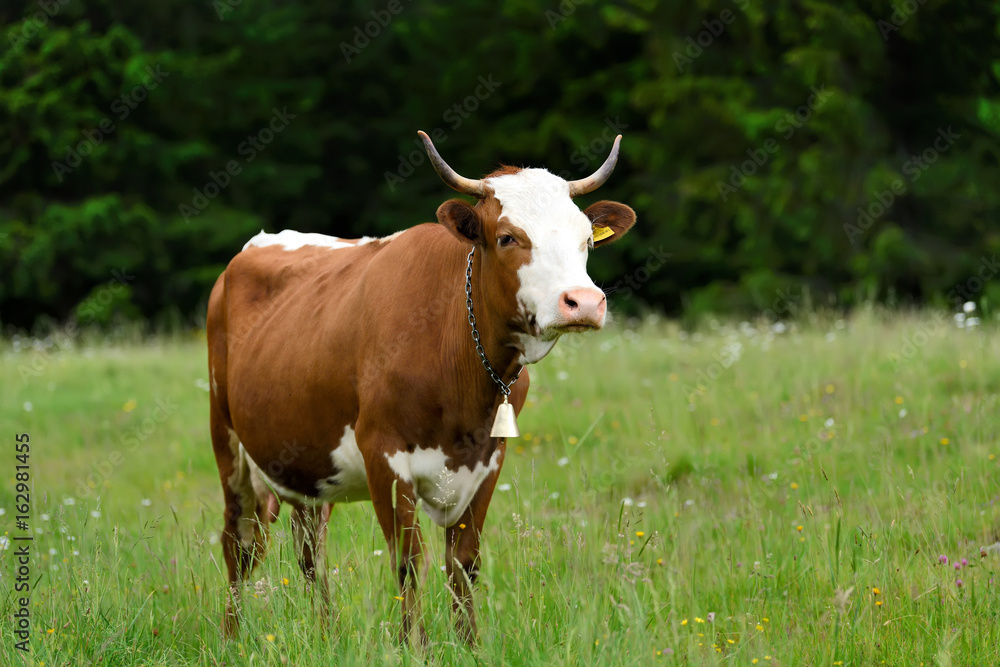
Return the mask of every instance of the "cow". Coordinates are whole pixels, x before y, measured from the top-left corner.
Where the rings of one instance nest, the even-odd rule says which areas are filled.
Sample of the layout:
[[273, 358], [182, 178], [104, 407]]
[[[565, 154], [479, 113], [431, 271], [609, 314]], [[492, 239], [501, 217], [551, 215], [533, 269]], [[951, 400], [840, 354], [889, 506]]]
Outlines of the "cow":
[[563, 334], [600, 329], [606, 321], [606, 297], [585, 270], [589, 250], [620, 239], [635, 223], [635, 211], [619, 202], [600, 201], [581, 211], [572, 199], [595, 190], [608, 179], [617, 161], [622, 136], [616, 138], [608, 159], [592, 176], [570, 182], [544, 169], [503, 167], [479, 180], [460, 176], [443, 160], [427, 134], [419, 132], [433, 166], [446, 185], [478, 200], [449, 199], [436, 210], [437, 223], [425, 223], [382, 238], [347, 239], [292, 231], [256, 234], [223, 270], [211, 293], [207, 314], [211, 438], [226, 502], [221, 542], [230, 585], [221, 629], [229, 637], [238, 632], [240, 590], [266, 550], [268, 528], [284, 502], [291, 506], [291, 527], [300, 568], [329, 611], [329, 593], [323, 556], [327, 523], [333, 503], [370, 500], [385, 538], [402, 600], [401, 640], [425, 641], [416, 592], [423, 550], [417, 504], [446, 533], [445, 567], [459, 636], [473, 645], [478, 637], [471, 589], [478, 572], [480, 541], [486, 515], [505, 457], [507, 430], [491, 436], [495, 414], [505, 405], [519, 415], [530, 384], [524, 366], [542, 360]]

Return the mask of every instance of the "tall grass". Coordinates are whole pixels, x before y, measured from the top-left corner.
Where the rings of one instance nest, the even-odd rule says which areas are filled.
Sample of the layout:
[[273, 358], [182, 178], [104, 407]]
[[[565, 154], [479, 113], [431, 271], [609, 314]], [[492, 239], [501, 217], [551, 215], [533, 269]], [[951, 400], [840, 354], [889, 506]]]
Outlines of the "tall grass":
[[[488, 519], [477, 598], [482, 643], [472, 651], [456, 640], [442, 566], [443, 534], [425, 518], [422, 523], [430, 554], [422, 594], [429, 645], [422, 649], [397, 646], [398, 602], [380, 529], [368, 504], [337, 505], [331, 518], [328, 552], [336, 610], [325, 631], [297, 569], [284, 508], [268, 555], [248, 586], [241, 637], [227, 643], [219, 633], [225, 577], [220, 547], [221, 491], [208, 437], [205, 352], [201, 334], [142, 343], [101, 341], [44, 352], [6, 342], [0, 363], [0, 425], [10, 444], [0, 462], [1, 478], [13, 481], [13, 434], [31, 434], [34, 516], [33, 664], [209, 665], [278, 664], [525, 664], [1000, 665], [1000, 601], [997, 588], [1000, 475], [1000, 338], [994, 328], [957, 329], [949, 316], [931, 313], [891, 314], [868, 310], [845, 321], [819, 313], [789, 325], [708, 322], [692, 332], [656, 318], [562, 343], [532, 371], [532, 395], [519, 421], [525, 437], [512, 443]], [[0, 551], [1, 664], [17, 664], [11, 633], [13, 563], [10, 548]], [[0, 485], [1, 530], [14, 536], [12, 483]]]

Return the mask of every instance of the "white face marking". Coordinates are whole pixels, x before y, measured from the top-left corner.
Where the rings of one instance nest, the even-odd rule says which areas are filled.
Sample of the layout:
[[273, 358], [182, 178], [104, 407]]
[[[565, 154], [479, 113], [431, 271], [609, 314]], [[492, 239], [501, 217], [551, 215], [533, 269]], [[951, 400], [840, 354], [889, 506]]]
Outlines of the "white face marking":
[[[546, 342], [558, 336], [548, 329], [560, 320], [558, 305], [564, 291], [579, 288], [598, 289], [586, 271], [589, 240], [592, 234], [591, 222], [570, 199], [568, 182], [544, 169], [525, 169], [516, 173], [492, 178], [488, 182], [502, 208], [501, 216], [524, 231], [529, 237], [531, 245], [531, 260], [517, 271], [520, 283], [517, 299], [534, 316]], [[537, 361], [549, 351], [542, 346], [534, 345], [530, 351], [526, 345], [522, 353], [529, 362]]]
[[392, 455], [386, 454], [389, 465], [399, 478], [414, 485], [418, 498], [423, 499], [423, 508], [433, 522], [442, 527], [448, 527], [455, 524], [466, 510], [474, 495], [488, 475], [499, 468], [501, 453], [499, 449], [495, 451], [487, 466], [480, 461], [472, 469], [462, 465], [456, 470], [450, 470], [446, 465], [448, 458], [441, 447], [433, 449], [417, 448], [413, 453], [398, 451]]
[[303, 233], [291, 230], [284, 230], [275, 234], [270, 234], [262, 231], [250, 239], [245, 245], [243, 250], [252, 247], [264, 247], [278, 245], [287, 251], [294, 251], [306, 246], [334, 249], [351, 248], [377, 241], [387, 242], [392, 240], [404, 232], [397, 232], [384, 238], [364, 237], [357, 239], [341, 239], [337, 237], [314, 233]]

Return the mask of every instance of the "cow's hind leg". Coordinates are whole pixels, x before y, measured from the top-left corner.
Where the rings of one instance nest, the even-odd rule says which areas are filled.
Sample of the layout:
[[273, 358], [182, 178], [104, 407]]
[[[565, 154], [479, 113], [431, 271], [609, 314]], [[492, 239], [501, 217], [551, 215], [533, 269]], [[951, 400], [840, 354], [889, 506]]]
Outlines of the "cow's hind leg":
[[229, 593], [222, 625], [223, 633], [231, 638], [238, 631], [241, 588], [250, 575], [255, 565], [263, 559], [266, 552], [267, 526], [274, 509], [260, 499], [254, 489], [250, 465], [236, 435], [213, 414], [212, 425], [212, 438], [225, 499], [224, 522], [221, 540], [228, 575]]
[[300, 567], [315, 595], [318, 589], [322, 605], [319, 613], [325, 625], [328, 621], [331, 610], [331, 604], [325, 559], [326, 530], [332, 506], [326, 503], [321, 506], [313, 506], [297, 504], [292, 511], [291, 524], [298, 561]]

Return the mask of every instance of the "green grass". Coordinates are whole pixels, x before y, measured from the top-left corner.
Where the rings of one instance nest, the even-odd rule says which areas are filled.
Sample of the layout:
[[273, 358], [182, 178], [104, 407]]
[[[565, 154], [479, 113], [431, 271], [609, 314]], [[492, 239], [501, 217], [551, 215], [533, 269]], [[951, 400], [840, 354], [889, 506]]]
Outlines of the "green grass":
[[[525, 437], [512, 443], [488, 519], [477, 598], [482, 646], [472, 652], [456, 640], [442, 571], [442, 531], [422, 520], [430, 552], [422, 596], [430, 645], [423, 650], [397, 646], [398, 601], [381, 534], [368, 504], [338, 505], [331, 520], [328, 550], [337, 614], [323, 634], [291, 551], [285, 507], [267, 559], [254, 574], [240, 639], [226, 643], [219, 633], [225, 579], [220, 547], [221, 491], [208, 437], [204, 337], [15, 353], [8, 341], [0, 358], [0, 432], [7, 441], [0, 466], [1, 529], [13, 536], [14, 434], [30, 433], [34, 529], [33, 664], [396, 664], [475, 664], [1000, 665], [999, 553], [979, 551], [1000, 539], [1000, 409], [1000, 338], [994, 328], [956, 329], [947, 315], [862, 312], [845, 321], [816, 315], [777, 335], [767, 326], [704, 326], [692, 335], [664, 321], [614, 325], [599, 335], [564, 341], [532, 371], [532, 396], [519, 422]], [[12, 548], [0, 552], [3, 621], [0, 664], [12, 664]], [[941, 554], [970, 563], [959, 572], [938, 563]], [[170, 412], [157, 420], [157, 400]]]

